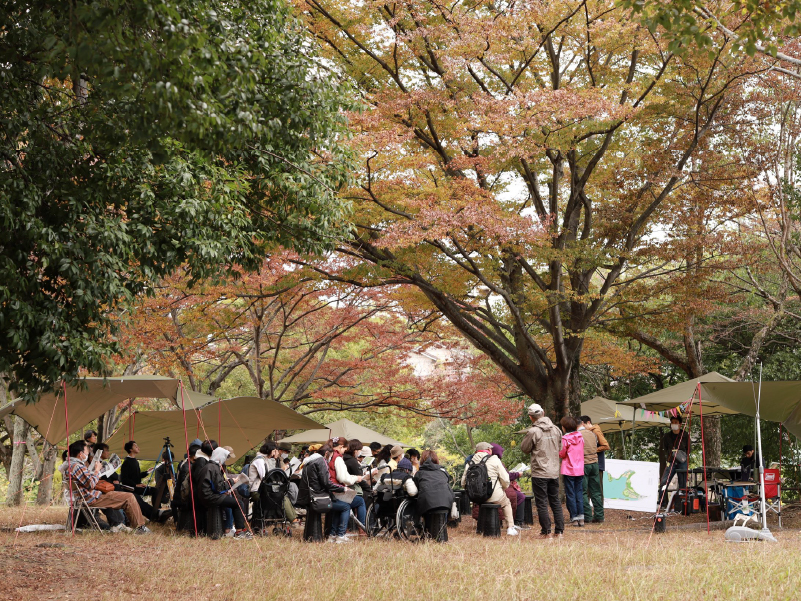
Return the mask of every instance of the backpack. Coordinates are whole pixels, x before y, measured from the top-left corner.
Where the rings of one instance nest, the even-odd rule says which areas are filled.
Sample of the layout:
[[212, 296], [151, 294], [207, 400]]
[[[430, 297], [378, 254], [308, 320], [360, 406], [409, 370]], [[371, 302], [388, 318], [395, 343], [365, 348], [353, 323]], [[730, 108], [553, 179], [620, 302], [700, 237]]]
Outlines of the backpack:
[[465, 490], [470, 501], [479, 505], [485, 503], [492, 495], [494, 487], [489, 477], [488, 470], [486, 464], [491, 455], [487, 455], [478, 463], [471, 462], [467, 469], [465, 480]]

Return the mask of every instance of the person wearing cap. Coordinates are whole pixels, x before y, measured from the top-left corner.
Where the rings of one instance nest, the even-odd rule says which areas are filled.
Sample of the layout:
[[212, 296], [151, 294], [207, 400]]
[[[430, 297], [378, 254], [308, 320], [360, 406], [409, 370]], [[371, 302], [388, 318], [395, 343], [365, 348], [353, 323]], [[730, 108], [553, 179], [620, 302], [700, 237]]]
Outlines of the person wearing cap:
[[402, 447], [399, 445], [395, 445], [391, 447], [390, 455], [390, 459], [388, 462], [391, 471], [397, 469], [398, 462], [402, 459], [404, 453]]
[[751, 445], [744, 445], [742, 449], [742, 454], [740, 461], [741, 474], [740, 476], [743, 481], [751, 480], [754, 476], [758, 475], [758, 472], [755, 473], [756, 466], [760, 465], [759, 457], [755, 453], [755, 448]]
[[[492, 444], [485, 442], [481, 442], [476, 445], [476, 451], [470, 460], [471, 464], [479, 464], [486, 458], [485, 464], [492, 487], [492, 493], [486, 503], [498, 504], [503, 513], [503, 519], [506, 524], [507, 535], [512, 536], [519, 535], [514, 523], [514, 515], [510, 501], [505, 492], [510, 484], [509, 475], [498, 456], [492, 454]], [[466, 484], [468, 469], [463, 472], [461, 483], [463, 489]]]
[[564, 518], [559, 493], [561, 432], [544, 413], [543, 407], [535, 403], [528, 407], [527, 413], [532, 423], [521, 444], [521, 451], [530, 454], [531, 479], [539, 523], [541, 528], [540, 537], [546, 538], [551, 536], [551, 519], [548, 511], [549, 505], [553, 516], [554, 534], [558, 537], [564, 533]]
[[396, 468], [389, 473], [382, 475], [380, 480], [375, 490], [378, 494], [390, 490], [398, 490], [402, 488], [409, 497], [416, 497], [418, 494], [418, 489], [411, 474], [413, 467], [411, 461], [405, 458], [401, 458]]
[[233, 537], [239, 539], [247, 539], [252, 538], [252, 534], [247, 530], [245, 517], [247, 513], [246, 500], [238, 495], [230, 486], [224, 476], [224, 466], [230, 454], [224, 447], [219, 447], [213, 450], [209, 461], [205, 466], [202, 473], [200, 483], [202, 499], [205, 507], [210, 508], [217, 507], [221, 509], [228, 508], [232, 510], [236, 531]]

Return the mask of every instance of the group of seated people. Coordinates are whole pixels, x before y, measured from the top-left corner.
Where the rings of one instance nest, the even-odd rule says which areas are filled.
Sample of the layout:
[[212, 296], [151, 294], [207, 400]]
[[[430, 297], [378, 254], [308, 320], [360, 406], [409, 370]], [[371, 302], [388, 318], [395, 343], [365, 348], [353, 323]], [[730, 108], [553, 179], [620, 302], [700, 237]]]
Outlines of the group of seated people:
[[[109, 447], [96, 441], [96, 432], [87, 432], [85, 439], [71, 444], [67, 452], [69, 456], [61, 468], [65, 485], [65, 498], [79, 495], [88, 506], [103, 511], [110, 530], [148, 534], [146, 521], [163, 522], [173, 517], [179, 531], [247, 539], [266, 529], [271, 520], [298, 526], [300, 517], [305, 514], [313, 496], [330, 495], [331, 509], [326, 521], [326, 539], [340, 544], [350, 542], [352, 536], [366, 536], [366, 514], [369, 503], [379, 504], [397, 493], [415, 500], [416, 511], [423, 521], [434, 510], [451, 510], [454, 498], [450, 477], [441, 465], [435, 451], [403, 450], [400, 446], [384, 445], [375, 442], [366, 447], [359, 441], [335, 437], [324, 443], [304, 447], [299, 457], [289, 457], [291, 446], [287, 443], [265, 442], [253, 457], [246, 457], [241, 474], [229, 474], [229, 467], [236, 458], [231, 447], [219, 446], [215, 440], [193, 440], [184, 459], [175, 470], [171, 451], [165, 451], [160, 464], [149, 470], [141, 470], [138, 459], [139, 448], [135, 441], [128, 441], [124, 447], [127, 454], [117, 473], [108, 469]], [[498, 470], [493, 462], [493, 473], [501, 482], [505, 502], [501, 505], [505, 517], [512, 506], [514, 511], [522, 509], [510, 479], [502, 465]], [[355, 533], [347, 534], [351, 511], [359, 527]], [[504, 449], [492, 446], [498, 462]], [[282, 491], [278, 501], [273, 498], [272, 490]], [[145, 478], [155, 482], [152, 487], [142, 482]], [[170, 504], [171, 509], [163, 510], [161, 504]], [[165, 483], [172, 479], [172, 492]], [[270, 488], [277, 483], [281, 488]]]

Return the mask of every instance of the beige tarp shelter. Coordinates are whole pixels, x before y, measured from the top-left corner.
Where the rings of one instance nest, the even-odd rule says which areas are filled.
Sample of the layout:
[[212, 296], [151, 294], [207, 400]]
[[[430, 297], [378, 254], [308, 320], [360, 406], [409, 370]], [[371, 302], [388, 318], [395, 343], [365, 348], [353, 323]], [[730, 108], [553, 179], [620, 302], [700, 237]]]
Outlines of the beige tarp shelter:
[[604, 433], [607, 433], [660, 426], [669, 426], [669, 419], [656, 414], [652, 411], [640, 409], [618, 403], [603, 397], [596, 396], [592, 399], [581, 403], [581, 414], [589, 416], [594, 424], [598, 425]]
[[[699, 415], [702, 409], [704, 415], [742, 414], [754, 417], [756, 413], [756, 404], [759, 393], [759, 382], [736, 382], [715, 372], [626, 402], [625, 404], [641, 406], [654, 411], [666, 411], [684, 404], [684, 412], [689, 406], [688, 400], [692, 399], [700, 383], [700, 405], [697, 395], [692, 407], [693, 415]], [[778, 381], [776, 382], [762, 382], [760, 410], [760, 418], [781, 423], [789, 432], [801, 437], [801, 381]]]
[[[647, 410], [663, 412], [675, 409], [691, 400], [695, 394], [698, 384], [737, 383], [732, 380], [716, 372], [711, 372], [700, 377], [689, 380], [622, 403], [626, 405], [640, 407]], [[704, 415], [734, 414], [739, 412], [704, 397], [702, 393]], [[692, 411], [697, 413], [697, 398]]]
[[[291, 430], [313, 427], [320, 427], [318, 423], [280, 403], [255, 397], [236, 397], [195, 408], [187, 403], [185, 415], [186, 421], [186, 435], [190, 441], [195, 438], [216, 440], [221, 446], [231, 446], [238, 457], [260, 444], [274, 430]], [[133, 437], [141, 451], [140, 460], [154, 460], [158, 458], [164, 445], [164, 438], [169, 436], [176, 457], [183, 457], [186, 451], [186, 441], [184, 427], [184, 412], [179, 410], [167, 411], [138, 411], [128, 420], [134, 423], [121, 425], [112, 437], [106, 441], [112, 451], [124, 457], [123, 447], [126, 441]], [[133, 436], [128, 435], [132, 428]]]
[[282, 439], [283, 442], [289, 442], [295, 444], [307, 444], [323, 442], [335, 436], [343, 437], [349, 440], [357, 439], [366, 445], [372, 442], [378, 442], [383, 445], [398, 445], [409, 448], [409, 446], [349, 420], [344, 418], [326, 425], [325, 429], [313, 429]]
[[[96, 377], [84, 378], [74, 385], [66, 387], [66, 416], [65, 412], [65, 399], [62, 392], [45, 394], [35, 403], [26, 404], [23, 400], [18, 400], [0, 408], [0, 418], [9, 414], [19, 415], [52, 444], [56, 444], [68, 436], [66, 423], [69, 422], [70, 434], [80, 430], [111, 408], [132, 398], [167, 398], [180, 400], [179, 379], [156, 376], [137, 375], [104, 378]], [[184, 389], [185, 402], [197, 405], [213, 400], [213, 397]]]

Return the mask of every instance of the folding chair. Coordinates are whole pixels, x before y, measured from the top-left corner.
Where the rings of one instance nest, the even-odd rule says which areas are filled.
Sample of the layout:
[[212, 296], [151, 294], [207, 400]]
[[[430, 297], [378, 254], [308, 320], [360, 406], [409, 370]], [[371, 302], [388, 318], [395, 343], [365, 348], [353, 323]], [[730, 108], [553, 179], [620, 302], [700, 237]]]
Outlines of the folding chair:
[[64, 498], [66, 503], [69, 508], [66, 526], [67, 532], [72, 532], [74, 528], [77, 528], [78, 522], [81, 516], [88, 525], [90, 530], [96, 530], [102, 533], [103, 531], [98, 520], [97, 515], [99, 509], [90, 507], [86, 501], [82, 492], [74, 480], [72, 482], [72, 495], [70, 495], [69, 484], [64, 489]]
[[781, 511], [781, 477], [779, 469], [764, 469], [765, 494], [766, 504], [765, 510], [775, 512], [778, 517], [779, 528], [782, 528]]

